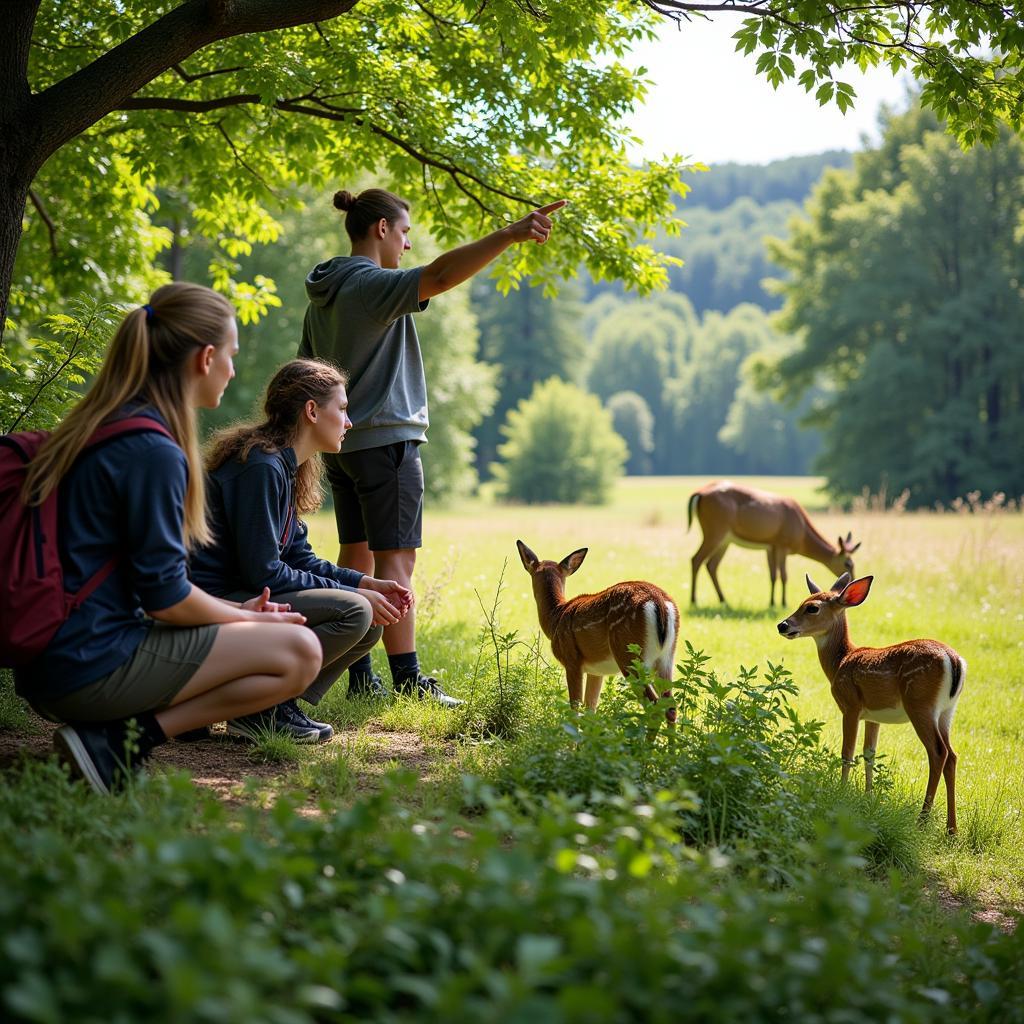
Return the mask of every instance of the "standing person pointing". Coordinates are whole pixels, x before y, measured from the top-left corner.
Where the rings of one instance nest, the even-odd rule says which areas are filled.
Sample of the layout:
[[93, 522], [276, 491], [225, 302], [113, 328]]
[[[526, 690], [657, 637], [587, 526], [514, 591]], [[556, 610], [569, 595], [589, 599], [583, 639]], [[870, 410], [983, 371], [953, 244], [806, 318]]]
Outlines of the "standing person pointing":
[[[325, 455], [326, 474], [332, 489], [341, 547], [338, 564], [370, 575], [395, 580], [409, 589], [422, 536], [423, 472], [417, 447], [425, 441], [428, 424], [426, 383], [413, 314], [425, 310], [430, 299], [473, 277], [513, 244], [532, 241], [543, 245], [552, 230], [551, 214], [566, 204], [556, 201], [475, 241], [446, 252], [427, 265], [400, 271], [401, 256], [410, 248], [410, 204], [387, 190], [368, 189], [356, 196], [341, 190], [334, 195], [334, 207], [346, 212], [345, 228], [352, 244], [351, 256], [337, 256], [313, 267], [305, 282], [310, 303], [304, 321], [299, 356], [324, 359], [344, 367], [349, 375], [349, 414], [353, 424], [338, 455]], [[395, 690], [453, 706], [462, 703], [444, 692], [435, 679], [422, 673], [417, 659], [414, 608], [399, 622], [384, 629], [384, 641]], [[368, 654], [349, 668], [349, 694], [384, 695], [380, 680], [373, 676]]]

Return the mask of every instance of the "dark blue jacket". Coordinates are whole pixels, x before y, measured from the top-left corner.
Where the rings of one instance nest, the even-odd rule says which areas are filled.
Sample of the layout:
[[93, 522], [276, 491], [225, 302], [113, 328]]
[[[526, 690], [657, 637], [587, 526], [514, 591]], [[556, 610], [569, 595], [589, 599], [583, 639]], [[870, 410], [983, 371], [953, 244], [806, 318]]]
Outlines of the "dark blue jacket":
[[[170, 439], [153, 431], [119, 436], [83, 453], [59, 484], [59, 549], [67, 590], [75, 592], [112, 557], [122, 557], [116, 569], [61, 627], [42, 656], [16, 672], [16, 689], [30, 699], [58, 698], [94, 682], [128, 661], [153, 625], [143, 611], [159, 611], [180, 602], [190, 593], [182, 531], [188, 470], [185, 453]], [[152, 407], [135, 407], [121, 411], [164, 421]]]
[[241, 591], [256, 595], [268, 586], [273, 594], [328, 588], [356, 589], [364, 574], [316, 557], [308, 542], [306, 526], [295, 512], [295, 479], [297, 464], [294, 450], [289, 447], [272, 453], [253, 448], [244, 462], [231, 458], [208, 476], [207, 494], [211, 525], [216, 539], [213, 545], [195, 551], [190, 558], [190, 574], [194, 584], [219, 597]]

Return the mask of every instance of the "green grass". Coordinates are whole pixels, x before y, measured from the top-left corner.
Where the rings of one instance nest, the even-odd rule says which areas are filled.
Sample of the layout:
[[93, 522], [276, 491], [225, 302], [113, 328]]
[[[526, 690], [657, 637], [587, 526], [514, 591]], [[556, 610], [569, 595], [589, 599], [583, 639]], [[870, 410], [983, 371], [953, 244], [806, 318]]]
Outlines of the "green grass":
[[[824, 741], [835, 750], [839, 745], [839, 718], [811, 641], [783, 641], [775, 624], [803, 598], [805, 571], [824, 585], [832, 582], [825, 567], [798, 557], [789, 559], [788, 605], [768, 608], [769, 580], [764, 553], [731, 547], [718, 572], [729, 606], [719, 607], [705, 569], [698, 580], [699, 608], [689, 608], [690, 560], [700, 541], [699, 527], [686, 531], [686, 498], [704, 478], [624, 479], [610, 504], [599, 508], [510, 506], [476, 501], [428, 514], [417, 572], [418, 589], [430, 597], [421, 614], [421, 657], [427, 669], [442, 668], [453, 691], [466, 697], [476, 670], [482, 599], [489, 609], [504, 566], [505, 582], [499, 612], [501, 628], [528, 640], [539, 632], [528, 579], [519, 562], [514, 540], [523, 538], [539, 556], [558, 559], [579, 547], [589, 547], [588, 558], [570, 583], [569, 594], [594, 591], [622, 579], [644, 578], [660, 584], [676, 598], [682, 614], [681, 637], [709, 654], [711, 667], [730, 678], [740, 667], [783, 661], [800, 687], [796, 705], [802, 716], [824, 720]], [[1024, 516], [1017, 514], [819, 512], [812, 517], [827, 537], [851, 531], [863, 544], [856, 560], [857, 575], [872, 573], [876, 581], [867, 603], [849, 614], [853, 639], [864, 646], [880, 646], [915, 637], [934, 637], [952, 645], [968, 660], [968, 675], [952, 735], [958, 754], [958, 808], [963, 834], [951, 842], [940, 836], [945, 794], [940, 784], [926, 865], [960, 895], [1020, 905], [1024, 902], [1024, 842], [1020, 839], [1024, 764], [1019, 756], [1024, 708]], [[899, 786], [919, 802], [927, 776], [925, 755], [910, 726], [882, 726], [879, 749]], [[421, 727], [429, 734], [444, 730], [444, 721], [430, 710], [407, 706], [384, 714], [390, 727]], [[751, 481], [813, 504], [818, 481], [807, 477]], [[324, 554], [334, 551], [333, 519], [320, 515], [311, 524], [311, 542]], [[551, 660], [545, 640], [540, 651]]]

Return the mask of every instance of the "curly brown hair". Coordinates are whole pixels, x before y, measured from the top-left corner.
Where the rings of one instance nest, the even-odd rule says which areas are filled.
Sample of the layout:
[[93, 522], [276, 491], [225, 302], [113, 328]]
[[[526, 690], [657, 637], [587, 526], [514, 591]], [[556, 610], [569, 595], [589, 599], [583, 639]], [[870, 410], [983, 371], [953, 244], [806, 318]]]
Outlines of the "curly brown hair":
[[[257, 424], [236, 424], [217, 432], [208, 444], [205, 462], [207, 472], [211, 473], [229, 460], [246, 461], [251, 451], [257, 447], [270, 454], [291, 445], [295, 440], [304, 406], [311, 399], [320, 407], [330, 400], [335, 389], [348, 383], [347, 373], [325, 361], [314, 359], [294, 359], [280, 367], [267, 386], [263, 407], [266, 420]], [[322, 461], [318, 453], [298, 467], [295, 483], [296, 509], [300, 514], [309, 514], [318, 510], [323, 503]]]

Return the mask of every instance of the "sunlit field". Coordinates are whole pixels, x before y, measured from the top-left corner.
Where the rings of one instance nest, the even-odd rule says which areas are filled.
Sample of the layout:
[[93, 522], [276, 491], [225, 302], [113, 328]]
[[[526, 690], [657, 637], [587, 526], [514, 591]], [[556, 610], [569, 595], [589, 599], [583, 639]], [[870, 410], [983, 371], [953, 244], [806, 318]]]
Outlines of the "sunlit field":
[[[811, 640], [784, 641], [775, 626], [806, 595], [805, 571], [824, 587], [833, 581], [827, 568], [799, 557], [790, 558], [786, 606], [769, 607], [769, 579], [765, 554], [732, 546], [718, 569], [729, 605], [720, 607], [705, 568], [698, 579], [698, 608], [690, 607], [690, 558], [700, 542], [699, 524], [686, 528], [686, 498], [705, 478], [633, 478], [621, 482], [610, 505], [601, 508], [508, 506], [480, 500], [426, 514], [424, 547], [417, 570], [422, 604], [421, 656], [426, 668], [443, 670], [452, 690], [459, 694], [483, 619], [480, 601], [490, 610], [504, 571], [499, 611], [500, 626], [528, 638], [539, 631], [529, 581], [518, 559], [514, 540], [521, 537], [542, 558], [559, 559], [578, 547], [589, 547], [587, 559], [568, 587], [571, 594], [596, 590], [622, 579], [643, 578], [658, 583], [677, 599], [682, 615], [681, 638], [710, 655], [712, 667], [730, 678], [740, 667], [783, 661], [799, 685], [798, 711], [825, 722], [825, 743], [838, 750], [839, 718]], [[958, 754], [959, 841], [933, 843], [932, 866], [952, 892], [1020, 903], [1024, 889], [1024, 857], [1020, 836], [1024, 768], [1020, 755], [1024, 714], [1024, 518], [1019, 513], [831, 513], [815, 478], [770, 478], [748, 482], [799, 498], [828, 538], [850, 531], [863, 544], [856, 557], [856, 575], [874, 574], [874, 587], [865, 605], [848, 613], [855, 644], [880, 646], [915, 637], [935, 637], [955, 647], [968, 661], [967, 682], [951, 735]], [[925, 754], [910, 725], [882, 727], [879, 750], [900, 786], [920, 800], [928, 773]], [[323, 513], [310, 525], [313, 545], [325, 555], [334, 552], [333, 517]], [[940, 783], [934, 819], [944, 820], [944, 789]]]

